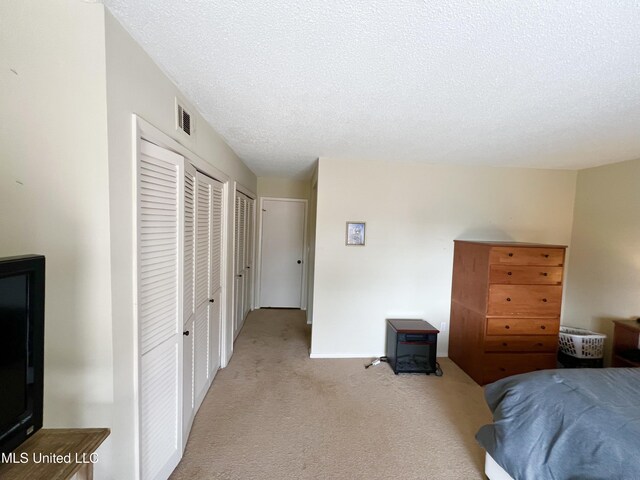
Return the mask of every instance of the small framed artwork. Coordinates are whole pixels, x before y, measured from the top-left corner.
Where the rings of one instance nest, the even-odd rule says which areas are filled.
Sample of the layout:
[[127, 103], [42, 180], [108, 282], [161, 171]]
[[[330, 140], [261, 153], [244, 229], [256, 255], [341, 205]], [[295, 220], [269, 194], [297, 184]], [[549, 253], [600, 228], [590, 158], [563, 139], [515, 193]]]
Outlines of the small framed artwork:
[[354, 222], [348, 221], [346, 224], [346, 246], [365, 246], [365, 232], [366, 222]]

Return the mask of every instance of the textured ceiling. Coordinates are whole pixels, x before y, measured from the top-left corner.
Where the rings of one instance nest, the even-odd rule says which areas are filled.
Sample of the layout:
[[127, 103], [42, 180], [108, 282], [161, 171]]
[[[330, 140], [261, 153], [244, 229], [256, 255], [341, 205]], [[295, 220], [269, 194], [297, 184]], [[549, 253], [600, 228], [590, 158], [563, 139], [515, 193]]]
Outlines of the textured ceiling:
[[104, 0], [105, 4], [244, 161], [259, 176], [301, 177], [308, 173], [313, 160], [322, 156], [418, 162], [551, 168], [579, 168], [640, 157], [640, 0], [531, 0], [526, 2], [462, 0], [455, 1], [383, 0], [265, 0]]

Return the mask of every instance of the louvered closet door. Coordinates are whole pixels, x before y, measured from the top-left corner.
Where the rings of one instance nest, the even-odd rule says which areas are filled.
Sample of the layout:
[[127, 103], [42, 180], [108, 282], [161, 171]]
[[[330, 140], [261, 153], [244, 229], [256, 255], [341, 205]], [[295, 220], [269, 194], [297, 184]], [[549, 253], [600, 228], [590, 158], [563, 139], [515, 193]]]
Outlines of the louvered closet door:
[[209, 306], [211, 297], [212, 282], [211, 261], [212, 203], [213, 197], [210, 179], [198, 172], [197, 181], [196, 236], [196, 310], [194, 340], [194, 384], [196, 403], [196, 409], [206, 391], [209, 375], [210, 310]]
[[253, 291], [253, 269], [254, 247], [254, 210], [255, 200], [251, 199], [246, 199], [245, 204], [245, 208], [246, 212], [245, 217], [245, 270], [243, 275], [245, 296], [244, 301], [244, 311], [243, 316], [245, 317], [251, 310]]
[[182, 375], [180, 360], [182, 353], [182, 310], [179, 291], [182, 262], [183, 157], [146, 142], [142, 141], [138, 165], [137, 185], [138, 283], [137, 300], [139, 337], [140, 447], [141, 479], [166, 479], [178, 463], [181, 456], [182, 394], [181, 389]]
[[211, 242], [212, 246], [211, 255], [211, 279], [212, 283], [211, 288], [213, 303], [210, 303], [210, 317], [209, 368], [211, 378], [213, 378], [220, 367], [221, 363], [220, 348], [221, 350], [221, 334], [222, 312], [221, 308], [222, 294], [222, 253], [223, 241], [224, 195], [223, 184], [216, 181], [212, 181], [212, 225]]
[[234, 287], [234, 338], [238, 335], [244, 320], [244, 295], [245, 237], [245, 198], [243, 194], [236, 193], [235, 218], [235, 230], [234, 251], [235, 255], [234, 262], [235, 266]]
[[197, 177], [196, 238], [196, 310], [194, 340], [194, 381], [196, 410], [201, 403], [220, 364], [220, 332], [221, 266], [222, 231], [222, 184], [209, 177], [198, 172]]
[[183, 436], [182, 449], [186, 444], [195, 413], [194, 378], [194, 352], [195, 300], [195, 291], [196, 227], [195, 223], [196, 217], [196, 169], [186, 162], [184, 177], [184, 258], [183, 333]]

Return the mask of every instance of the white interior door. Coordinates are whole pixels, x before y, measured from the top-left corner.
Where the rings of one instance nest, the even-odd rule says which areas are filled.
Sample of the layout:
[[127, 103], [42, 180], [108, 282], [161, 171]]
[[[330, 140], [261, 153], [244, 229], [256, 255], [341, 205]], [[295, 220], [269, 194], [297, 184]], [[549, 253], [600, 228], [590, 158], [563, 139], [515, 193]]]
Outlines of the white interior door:
[[302, 293], [304, 241], [306, 202], [302, 200], [263, 199], [262, 206], [261, 264], [260, 275], [260, 307], [278, 307], [301, 308], [302, 302]]
[[245, 206], [246, 198], [243, 194], [236, 193], [236, 200], [235, 208], [234, 263], [235, 270], [234, 279], [234, 338], [237, 336], [244, 322], [245, 280], [245, 253], [246, 239]]
[[223, 184], [216, 181], [211, 181], [212, 193], [211, 264], [211, 298], [212, 302], [209, 303], [210, 332], [209, 349], [209, 367], [211, 381], [221, 365], [221, 340], [222, 312], [221, 305], [223, 288], [222, 285], [222, 261], [223, 245], [224, 195]]
[[141, 140], [137, 166], [137, 315], [139, 334], [139, 371], [140, 471], [142, 480], [167, 478], [180, 461], [182, 450], [182, 343], [183, 311], [182, 307], [183, 241], [184, 181], [183, 176], [184, 160], [181, 156]]
[[201, 403], [220, 364], [220, 323], [222, 232], [222, 184], [198, 171], [197, 176], [196, 242], [196, 271], [194, 361], [194, 385], [196, 410]]
[[251, 199], [246, 199], [245, 206], [245, 229], [246, 233], [245, 264], [245, 270], [243, 278], [244, 282], [244, 309], [243, 314], [245, 318], [252, 308], [253, 288], [253, 272], [254, 250], [254, 227], [255, 221], [254, 217], [255, 205], [255, 200]]
[[196, 216], [196, 169], [188, 163], [185, 166], [184, 185], [184, 264], [183, 325], [183, 437], [182, 448], [185, 448], [195, 413], [194, 378], [194, 337], [195, 306], [196, 228], [195, 222]]

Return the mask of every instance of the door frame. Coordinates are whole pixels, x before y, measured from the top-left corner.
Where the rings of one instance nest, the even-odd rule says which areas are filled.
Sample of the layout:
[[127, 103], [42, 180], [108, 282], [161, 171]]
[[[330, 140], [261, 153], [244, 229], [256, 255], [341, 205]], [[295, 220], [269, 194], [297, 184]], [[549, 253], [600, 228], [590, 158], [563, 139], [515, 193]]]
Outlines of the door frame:
[[257, 245], [257, 256], [255, 264], [254, 291], [254, 305], [259, 308], [260, 304], [261, 284], [262, 254], [262, 244], [263, 224], [262, 220], [263, 204], [265, 200], [270, 201], [297, 202], [303, 204], [304, 208], [303, 243], [303, 251], [302, 260], [303, 264], [302, 277], [300, 307], [302, 311], [306, 311], [307, 307], [307, 269], [308, 247], [307, 243], [308, 229], [308, 199], [277, 197], [266, 197], [259, 197], [259, 212], [257, 208], [255, 213], [258, 223], [257, 234], [258, 232]]

